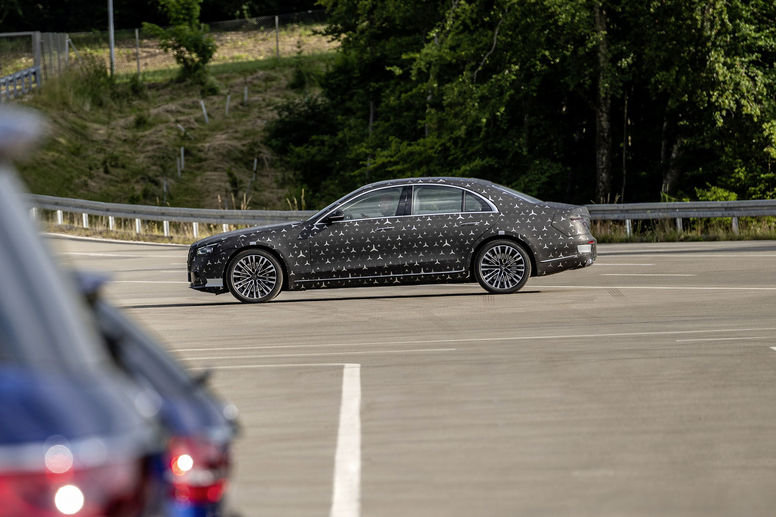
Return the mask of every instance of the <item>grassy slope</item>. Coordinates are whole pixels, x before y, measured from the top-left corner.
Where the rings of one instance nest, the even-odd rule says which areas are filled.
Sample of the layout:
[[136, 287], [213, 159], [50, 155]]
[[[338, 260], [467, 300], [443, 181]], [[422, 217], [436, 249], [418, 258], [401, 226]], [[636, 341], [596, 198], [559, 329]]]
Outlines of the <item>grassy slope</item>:
[[[221, 92], [202, 98], [198, 86], [175, 82], [173, 69], [150, 72], [144, 76], [143, 87], [133, 93], [126, 79], [114, 86], [112, 94], [91, 96], [81, 94], [77, 83], [84, 80], [83, 75], [75, 74], [47, 82], [41, 93], [24, 101], [42, 111], [51, 119], [50, 137], [37, 154], [18, 166], [30, 190], [35, 193], [116, 202], [159, 204], [164, 202], [163, 183], [166, 176], [168, 185], [167, 204], [172, 206], [271, 209], [287, 208], [285, 175], [262, 142], [264, 123], [274, 116], [274, 107], [288, 97], [310, 93], [308, 88], [290, 89], [289, 82], [302, 76], [309, 78], [332, 58], [332, 53], [217, 64], [211, 68]], [[177, 178], [176, 161], [181, 146], [185, 147], [185, 171]], [[206, 125], [199, 100], [204, 99], [210, 122]], [[252, 182], [254, 157], [259, 159], [256, 180]], [[224, 112], [228, 93], [231, 98], [228, 118]], [[243, 103], [244, 86], [248, 88], [248, 103]]]

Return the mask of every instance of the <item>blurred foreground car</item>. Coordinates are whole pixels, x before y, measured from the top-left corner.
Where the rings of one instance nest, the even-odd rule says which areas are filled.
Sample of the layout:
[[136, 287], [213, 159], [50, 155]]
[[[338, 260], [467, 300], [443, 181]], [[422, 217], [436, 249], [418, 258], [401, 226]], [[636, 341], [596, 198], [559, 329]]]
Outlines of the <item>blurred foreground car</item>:
[[138, 384], [153, 393], [161, 423], [168, 435], [168, 445], [161, 471], [169, 495], [165, 502], [165, 515], [182, 517], [217, 516], [224, 514], [224, 497], [230, 466], [230, 445], [235, 435], [237, 409], [232, 405], [219, 402], [206, 386], [206, 374], [198, 378], [191, 376], [156, 342], [100, 296], [100, 288], [106, 278], [100, 276], [80, 273], [77, 277], [80, 290], [86, 297], [92, 310], [107, 351], [117, 366]]
[[0, 241], [0, 284], [0, 431], [0, 517], [119, 516], [158, 515], [161, 510], [161, 484], [154, 479], [153, 465], [160, 457], [164, 446], [149, 393], [119, 373], [102, 346], [86, 310], [70, 282], [60, 274], [38, 236], [20, 199], [20, 189], [5, 159], [29, 142], [39, 121], [33, 115], [0, 111]]
[[522, 288], [530, 276], [541, 276], [592, 265], [596, 258], [596, 241], [590, 232], [590, 215], [585, 207], [543, 201], [488, 181], [463, 178], [417, 178], [385, 181], [365, 186], [345, 196], [303, 222], [245, 229], [212, 236], [191, 245], [188, 257], [189, 286], [197, 290], [219, 294], [229, 291], [241, 302], [267, 302], [282, 290], [477, 281], [487, 291], [498, 294], [513, 293]]

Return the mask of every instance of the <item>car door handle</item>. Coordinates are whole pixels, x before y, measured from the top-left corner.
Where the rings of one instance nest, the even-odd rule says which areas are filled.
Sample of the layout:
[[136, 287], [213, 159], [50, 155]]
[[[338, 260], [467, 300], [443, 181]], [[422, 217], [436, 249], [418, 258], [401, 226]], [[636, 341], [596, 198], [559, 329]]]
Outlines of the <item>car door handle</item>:
[[376, 231], [381, 231], [392, 230], [395, 228], [392, 226], [384, 226], [382, 227], [376, 228]]
[[460, 223], [459, 226], [475, 226], [479, 224], [478, 222], [463, 222], [465, 223]]

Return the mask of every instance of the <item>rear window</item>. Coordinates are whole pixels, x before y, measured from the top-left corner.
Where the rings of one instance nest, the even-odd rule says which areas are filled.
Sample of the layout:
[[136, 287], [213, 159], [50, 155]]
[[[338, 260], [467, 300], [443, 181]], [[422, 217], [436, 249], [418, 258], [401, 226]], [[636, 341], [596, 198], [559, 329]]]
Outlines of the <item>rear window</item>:
[[522, 200], [533, 204], [537, 204], [542, 203], [542, 201], [534, 197], [518, 191], [514, 190], [510, 188], [499, 185], [493, 185], [496, 189], [518, 198]]

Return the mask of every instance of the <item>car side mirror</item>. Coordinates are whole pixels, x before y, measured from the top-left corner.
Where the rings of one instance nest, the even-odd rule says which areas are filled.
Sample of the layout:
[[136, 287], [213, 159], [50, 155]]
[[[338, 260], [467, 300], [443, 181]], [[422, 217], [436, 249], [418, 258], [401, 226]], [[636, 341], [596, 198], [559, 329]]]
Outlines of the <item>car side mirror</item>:
[[345, 215], [343, 211], [338, 209], [329, 214], [323, 221], [327, 224], [344, 220], [345, 219]]

